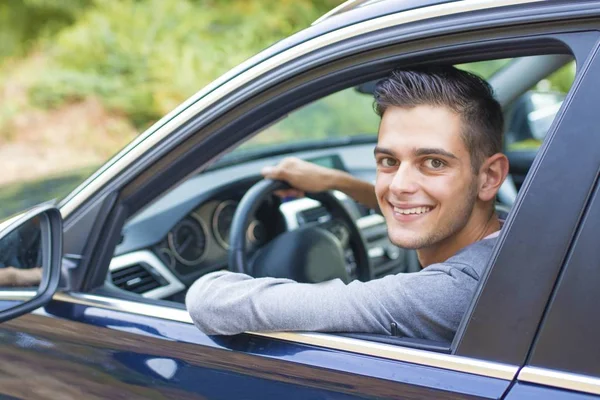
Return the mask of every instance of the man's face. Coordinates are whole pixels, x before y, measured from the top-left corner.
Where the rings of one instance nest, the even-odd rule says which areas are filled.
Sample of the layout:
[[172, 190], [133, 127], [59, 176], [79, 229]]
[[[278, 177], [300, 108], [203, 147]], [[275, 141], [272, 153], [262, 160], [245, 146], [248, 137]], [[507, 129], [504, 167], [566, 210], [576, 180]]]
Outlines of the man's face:
[[471, 168], [470, 155], [461, 136], [462, 123], [459, 115], [445, 107], [421, 105], [413, 108], [389, 107], [382, 116], [375, 153], [377, 165], [377, 176], [375, 189], [379, 205], [387, 223], [390, 240], [400, 247], [416, 249], [429, 247], [452, 237], [465, 227], [472, 213], [477, 197], [477, 180]]

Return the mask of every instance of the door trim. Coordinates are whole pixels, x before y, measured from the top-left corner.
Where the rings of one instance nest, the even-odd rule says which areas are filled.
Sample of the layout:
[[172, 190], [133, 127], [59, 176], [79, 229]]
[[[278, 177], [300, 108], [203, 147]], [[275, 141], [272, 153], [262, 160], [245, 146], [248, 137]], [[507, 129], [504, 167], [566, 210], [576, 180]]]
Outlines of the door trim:
[[[516, 376], [518, 370], [517, 366], [492, 362], [471, 358], [397, 346], [338, 336], [334, 334], [322, 333], [300, 333], [292, 332], [270, 333], [247, 332], [247, 334], [291, 342], [316, 346], [388, 359], [483, 376], [487, 377], [510, 381]], [[53, 300], [63, 302], [107, 309], [190, 324], [194, 324], [187, 310], [143, 303], [90, 294], [70, 292], [59, 292], [54, 295]]]
[[548, 386], [600, 395], [600, 378], [543, 368], [526, 366], [520, 372], [517, 379], [520, 381]]

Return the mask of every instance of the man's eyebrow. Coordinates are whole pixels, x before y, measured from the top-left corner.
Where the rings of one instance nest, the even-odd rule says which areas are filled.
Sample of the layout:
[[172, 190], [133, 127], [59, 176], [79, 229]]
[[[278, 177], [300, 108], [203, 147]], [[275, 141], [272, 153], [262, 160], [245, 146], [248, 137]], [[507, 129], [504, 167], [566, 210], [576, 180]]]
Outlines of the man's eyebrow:
[[382, 147], [376, 146], [374, 149], [374, 153], [375, 155], [379, 153], [381, 153], [389, 155], [394, 156], [394, 152], [389, 149], [384, 148]]
[[433, 155], [439, 155], [454, 159], [458, 159], [458, 157], [451, 153], [445, 150], [438, 148], [419, 148], [414, 151], [414, 155], [416, 156]]

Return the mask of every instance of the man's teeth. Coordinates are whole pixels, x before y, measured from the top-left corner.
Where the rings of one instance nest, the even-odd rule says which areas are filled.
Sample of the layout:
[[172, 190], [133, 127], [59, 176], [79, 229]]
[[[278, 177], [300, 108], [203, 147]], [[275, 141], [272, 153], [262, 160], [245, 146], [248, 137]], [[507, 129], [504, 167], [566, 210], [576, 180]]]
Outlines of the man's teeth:
[[394, 212], [402, 214], [423, 214], [430, 211], [433, 208], [429, 207], [419, 207], [408, 209], [403, 209], [395, 207], [394, 208]]

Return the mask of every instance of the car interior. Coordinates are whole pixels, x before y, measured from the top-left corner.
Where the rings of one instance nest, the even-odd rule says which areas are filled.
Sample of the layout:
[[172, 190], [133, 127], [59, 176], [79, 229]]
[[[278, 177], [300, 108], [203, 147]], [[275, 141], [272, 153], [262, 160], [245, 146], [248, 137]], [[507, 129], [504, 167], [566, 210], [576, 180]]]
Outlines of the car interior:
[[[102, 291], [113, 297], [131, 299], [142, 298], [181, 304], [190, 285], [198, 278], [210, 272], [227, 269], [256, 276], [288, 277], [305, 282], [318, 282], [339, 277], [344, 281], [377, 279], [392, 274], [417, 272], [421, 269], [415, 251], [399, 248], [388, 240], [385, 221], [378, 211], [366, 207], [340, 192], [310, 194], [302, 198], [281, 198], [273, 193], [285, 186], [278, 182], [264, 181], [259, 173], [262, 167], [276, 164], [285, 157], [293, 156], [324, 166], [346, 171], [358, 178], [373, 182], [376, 174], [373, 150], [376, 142], [379, 119], [373, 110], [373, 80], [338, 91], [291, 112], [257, 132], [249, 139], [176, 185], [127, 220], [110, 264]], [[565, 93], [550, 89], [552, 77], [559, 73], [575, 77], [574, 59], [565, 53], [478, 61], [456, 66], [480, 74], [492, 85], [505, 113], [505, 136], [504, 149], [511, 163], [510, 175], [497, 197], [497, 211], [509, 212], [537, 152], [565, 97]], [[342, 249], [343, 259], [333, 261], [325, 255], [319, 260], [284, 263], [281, 253], [302, 254], [307, 231], [317, 238], [324, 230], [333, 234], [317, 240], [332, 240]], [[321, 263], [321, 268], [307, 268], [307, 263]], [[389, 340], [371, 335], [370, 340]]]

